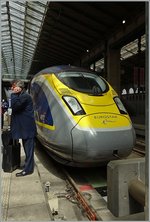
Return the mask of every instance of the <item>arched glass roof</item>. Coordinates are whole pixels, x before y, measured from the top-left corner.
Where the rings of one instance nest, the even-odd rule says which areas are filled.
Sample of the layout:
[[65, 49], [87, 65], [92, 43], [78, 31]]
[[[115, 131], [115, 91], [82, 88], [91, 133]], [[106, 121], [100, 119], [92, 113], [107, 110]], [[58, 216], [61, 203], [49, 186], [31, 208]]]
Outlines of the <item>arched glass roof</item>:
[[18, 2], [10, 1], [6, 1], [1, 3], [1, 39], [2, 61], [2, 79], [10, 79], [19, 78], [26, 79], [28, 73], [31, 65], [37, 44], [43, 22], [46, 14], [47, 8], [47, 1], [42, 1], [42, 3], [37, 1], [36, 2], [30, 1], [16, 1]]

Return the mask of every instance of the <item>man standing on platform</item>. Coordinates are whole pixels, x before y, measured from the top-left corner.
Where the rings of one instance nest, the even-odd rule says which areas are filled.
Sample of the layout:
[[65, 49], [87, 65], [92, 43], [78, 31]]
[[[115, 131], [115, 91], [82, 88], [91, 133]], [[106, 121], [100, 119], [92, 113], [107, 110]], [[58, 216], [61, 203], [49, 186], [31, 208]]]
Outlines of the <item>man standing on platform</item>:
[[17, 177], [21, 176], [25, 176], [34, 172], [34, 140], [36, 133], [36, 126], [34, 116], [33, 104], [31, 96], [27, 93], [24, 86], [24, 82], [20, 80], [16, 80], [15, 82], [14, 80], [11, 88], [12, 92], [11, 97], [11, 105], [12, 111], [11, 126], [12, 138], [15, 139], [22, 139], [22, 142], [24, 149], [26, 157], [25, 160], [25, 164], [22, 171], [16, 174]]

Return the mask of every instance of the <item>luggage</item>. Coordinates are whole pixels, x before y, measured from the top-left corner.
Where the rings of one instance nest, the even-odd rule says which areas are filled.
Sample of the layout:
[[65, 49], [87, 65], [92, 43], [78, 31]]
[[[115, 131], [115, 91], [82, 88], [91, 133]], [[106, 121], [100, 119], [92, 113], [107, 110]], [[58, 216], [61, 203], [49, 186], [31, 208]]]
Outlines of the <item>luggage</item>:
[[3, 131], [2, 132], [2, 136], [1, 134], [2, 139], [3, 149], [2, 164], [2, 168], [4, 171], [5, 172], [12, 172], [19, 167], [20, 167], [20, 161], [21, 163], [20, 156], [20, 149], [21, 151], [19, 140], [12, 139], [12, 137], [10, 129], [10, 122], [11, 112], [10, 112], [8, 120], [8, 129]]
[[6, 130], [4, 131], [3, 131], [1, 136], [2, 138], [2, 142], [3, 146], [5, 146], [9, 145], [13, 143], [11, 132], [10, 130]]
[[3, 150], [2, 167], [3, 171], [6, 172], [10, 172], [10, 173], [14, 171], [16, 169], [20, 167], [20, 142], [19, 144], [18, 140], [11, 140], [11, 143], [7, 144], [9, 145], [4, 145]]

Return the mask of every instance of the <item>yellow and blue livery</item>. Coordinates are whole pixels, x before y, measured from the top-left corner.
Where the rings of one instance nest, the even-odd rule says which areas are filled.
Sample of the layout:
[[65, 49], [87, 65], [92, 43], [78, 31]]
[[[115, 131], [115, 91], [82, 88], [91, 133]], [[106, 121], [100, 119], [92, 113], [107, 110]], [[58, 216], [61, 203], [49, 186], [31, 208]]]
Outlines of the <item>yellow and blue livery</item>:
[[50, 153], [52, 157], [62, 164], [79, 167], [94, 166], [100, 165], [118, 157], [125, 157], [130, 154], [135, 143], [135, 132], [130, 118], [124, 106], [115, 91], [105, 79], [97, 75], [95, 72], [78, 67], [63, 65], [65, 66], [59, 66], [47, 68], [35, 75], [31, 82], [30, 91], [33, 99], [36, 123], [37, 127], [37, 137], [47, 149]]

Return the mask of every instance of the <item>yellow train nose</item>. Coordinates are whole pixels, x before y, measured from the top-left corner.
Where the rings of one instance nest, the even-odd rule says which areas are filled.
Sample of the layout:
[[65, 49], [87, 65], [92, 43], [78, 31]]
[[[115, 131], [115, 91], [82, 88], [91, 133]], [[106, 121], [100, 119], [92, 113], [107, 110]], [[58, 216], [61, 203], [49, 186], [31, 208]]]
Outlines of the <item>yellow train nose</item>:
[[78, 123], [78, 127], [80, 127], [84, 129], [89, 128], [93, 128], [101, 130], [102, 129], [109, 131], [109, 129], [114, 129], [115, 131], [115, 127], [117, 130], [119, 127], [122, 128], [126, 127], [131, 128], [131, 122], [128, 116], [129, 115], [123, 115], [112, 113], [106, 112], [102, 112], [100, 113], [96, 113], [84, 116], [85, 117], [82, 117]]

